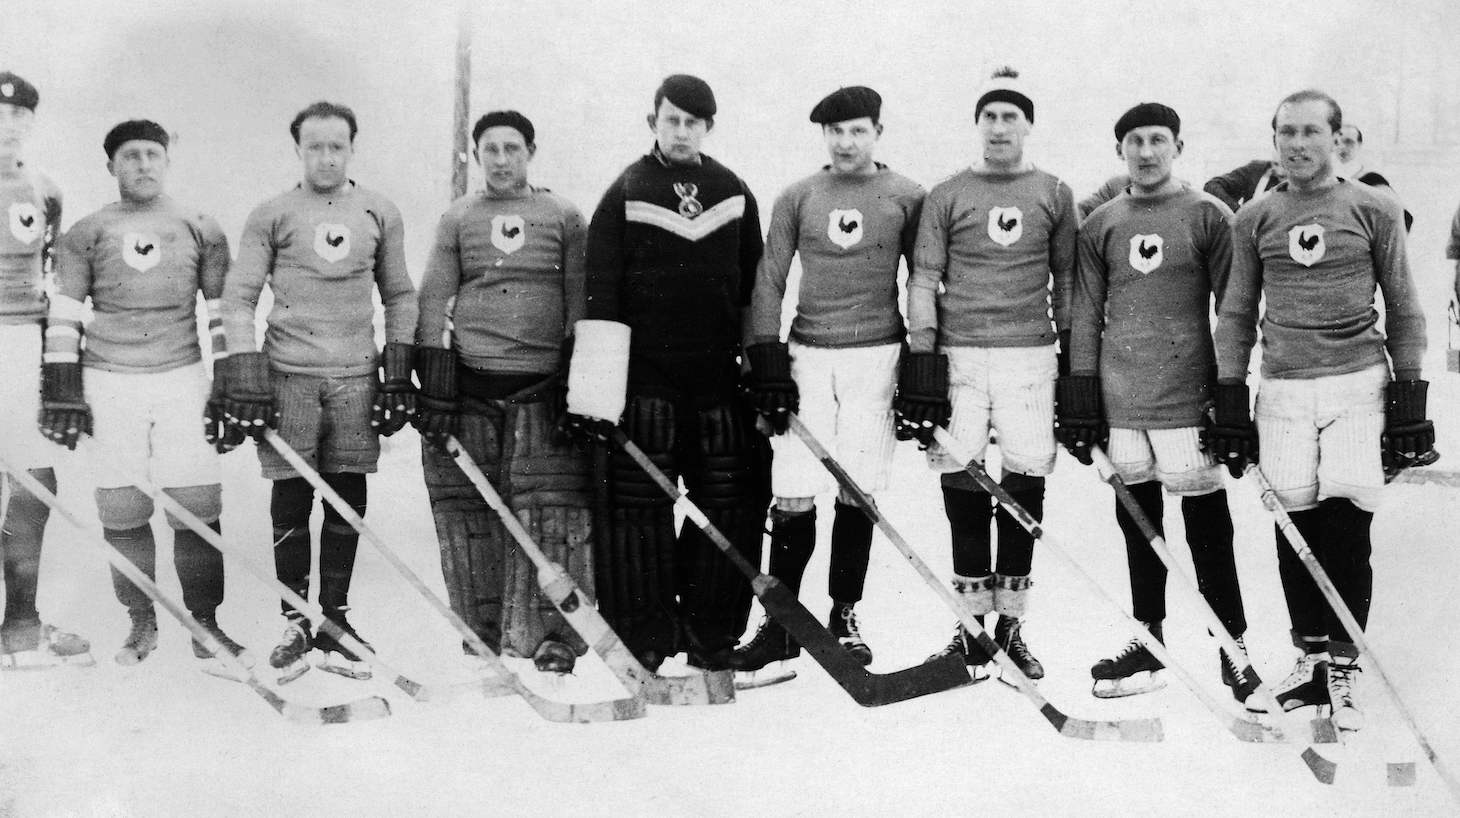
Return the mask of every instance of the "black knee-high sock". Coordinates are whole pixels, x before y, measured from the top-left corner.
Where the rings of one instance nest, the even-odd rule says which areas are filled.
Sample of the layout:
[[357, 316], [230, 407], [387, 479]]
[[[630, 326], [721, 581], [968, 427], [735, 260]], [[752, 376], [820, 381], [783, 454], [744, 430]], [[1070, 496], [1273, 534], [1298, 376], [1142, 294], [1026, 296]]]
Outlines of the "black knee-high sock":
[[[277, 579], [301, 596], [308, 598], [312, 557], [309, 524], [314, 492], [308, 482], [302, 476], [275, 481], [272, 489], [271, 509], [274, 543], [273, 555]], [[282, 611], [287, 614], [294, 610], [293, 605], [281, 600]]]
[[[998, 540], [998, 552], [996, 562], [996, 573], [1005, 576], [1027, 576], [1031, 572], [1034, 538], [1001, 504], [996, 513], [996, 525]], [[1009, 474], [1000, 483], [1017, 503], [1022, 507], [1037, 521], [1042, 521], [1044, 507], [1045, 481], [1043, 477], [1036, 477], [1019, 474]]]
[[[1366, 628], [1373, 587], [1371, 531], [1373, 513], [1361, 510], [1346, 498], [1329, 498], [1320, 503], [1321, 523], [1328, 545], [1320, 561], [1330, 576], [1343, 601], [1361, 628]], [[1331, 639], [1352, 642], [1351, 636], [1329, 606], [1325, 604], [1325, 620]]]
[[769, 573], [781, 581], [794, 593], [799, 593], [805, 569], [814, 551], [816, 532], [816, 511], [814, 507], [807, 512], [787, 513], [775, 508], [771, 511], [772, 525], [769, 565]]
[[992, 563], [990, 523], [994, 514], [991, 498], [987, 493], [943, 486], [943, 492], [945, 511], [949, 520], [952, 545], [953, 569], [955, 574], [968, 577], [981, 577], [992, 573]]
[[[359, 538], [358, 532], [330, 504], [326, 503], [320, 539], [320, 604], [327, 611], [335, 611], [348, 606], [348, 596], [353, 573]], [[365, 474], [333, 473], [324, 475], [325, 482], [340, 495], [357, 515], [364, 517], [367, 507], [367, 486]]]
[[834, 503], [835, 513], [832, 531], [828, 588], [830, 597], [836, 602], [855, 603], [862, 599], [873, 534], [873, 521], [859, 507], [838, 502]]
[[[1276, 527], [1276, 540], [1280, 577], [1295, 639], [1322, 639], [1328, 635], [1325, 614], [1327, 606], [1313, 579], [1283, 534], [1280, 528]], [[1321, 555], [1325, 547], [1320, 524], [1321, 513], [1316, 509], [1288, 512], [1295, 525], [1321, 563]]]
[[[1134, 518], [1117, 498], [1116, 505], [1116, 518], [1124, 536], [1129, 571], [1133, 614], [1136, 619], [1148, 624], [1163, 622], [1166, 615], [1165, 593], [1167, 576], [1166, 566], [1156, 554], [1149, 541], [1141, 531]], [[1148, 481], [1127, 486], [1130, 492], [1146, 517], [1163, 537], [1164, 496], [1161, 483], [1154, 481]]]
[[[103, 533], [106, 540], [150, 579], [155, 579], [155, 539], [150, 523], [131, 529], [104, 529]], [[153, 603], [148, 595], [113, 567], [111, 572], [114, 591], [119, 601], [130, 609], [151, 608]]]
[[[3, 566], [6, 598], [3, 621], [10, 622], [34, 621], [40, 619], [35, 603], [43, 537], [49, 514], [49, 506], [19, 485], [17, 481], [7, 478], [11, 491], [10, 499], [0, 531], [0, 553], [3, 557]], [[30, 470], [29, 475], [39, 481], [50, 493], [55, 494], [57, 485], [54, 470], [49, 468]]]
[[[196, 616], [207, 616], [213, 614], [224, 599], [224, 567], [222, 554], [197, 533], [187, 528], [175, 530], [173, 551], [176, 570], [182, 590], [185, 607]], [[215, 533], [221, 532], [221, 525], [217, 520], [208, 525]]]
[[1208, 494], [1182, 498], [1182, 509], [1189, 546], [1192, 554], [1199, 590], [1232, 636], [1239, 636], [1246, 632], [1247, 625], [1233, 548], [1233, 527], [1225, 489]]

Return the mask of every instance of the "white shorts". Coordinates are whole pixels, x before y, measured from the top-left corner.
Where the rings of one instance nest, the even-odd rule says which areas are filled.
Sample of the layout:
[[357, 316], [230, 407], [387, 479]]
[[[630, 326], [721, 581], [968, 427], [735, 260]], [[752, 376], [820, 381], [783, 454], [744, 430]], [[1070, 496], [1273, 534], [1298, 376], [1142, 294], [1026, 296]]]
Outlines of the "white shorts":
[[[800, 418], [816, 438], [825, 446], [863, 490], [874, 492], [885, 488], [895, 441], [891, 408], [902, 344], [847, 348], [823, 348], [790, 342], [792, 373], [800, 394]], [[771, 437], [774, 456], [772, 463], [772, 494], [781, 498], [812, 498], [837, 486], [833, 477], [794, 432]]]
[[137, 474], [164, 488], [219, 484], [221, 475], [216, 452], [203, 436], [202, 417], [211, 385], [201, 362], [162, 372], [149, 373], [113, 372], [87, 367], [84, 372], [85, 397], [92, 410], [94, 437], [82, 439], [85, 451], [94, 464], [97, 488], [112, 488], [135, 484]]
[[1302, 510], [1315, 507], [1321, 498], [1334, 497], [1347, 498], [1366, 511], [1376, 511], [1384, 485], [1380, 443], [1385, 421], [1384, 391], [1389, 379], [1387, 367], [1380, 364], [1358, 372], [1308, 379], [1264, 379], [1259, 388], [1255, 412], [1260, 447], [1259, 466], [1287, 510]]
[[1198, 427], [1186, 427], [1163, 429], [1135, 429], [1111, 427], [1107, 453], [1121, 479], [1129, 485], [1156, 480], [1174, 495], [1184, 496], [1204, 495], [1225, 488], [1221, 467], [1201, 448]]
[[29, 470], [55, 466], [66, 450], [41, 434], [38, 427], [42, 330], [38, 323], [0, 326], [0, 428], [3, 432], [3, 446], [0, 450], [6, 461], [16, 468]]
[[[984, 460], [990, 428], [997, 433], [1004, 472], [1044, 477], [1054, 469], [1057, 448], [1053, 434], [1055, 378], [1058, 370], [1055, 345], [1035, 347], [948, 347], [940, 350], [948, 355], [952, 416], [948, 431], [980, 461]], [[964, 466], [935, 443], [927, 452], [930, 468], [943, 473], [960, 472]]]

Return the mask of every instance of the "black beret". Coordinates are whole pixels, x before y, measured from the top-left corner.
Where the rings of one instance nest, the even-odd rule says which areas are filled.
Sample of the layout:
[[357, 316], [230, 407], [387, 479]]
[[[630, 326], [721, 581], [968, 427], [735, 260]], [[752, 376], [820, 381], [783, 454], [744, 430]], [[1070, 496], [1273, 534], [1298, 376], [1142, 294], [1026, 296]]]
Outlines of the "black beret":
[[166, 130], [158, 123], [148, 120], [128, 120], [117, 125], [110, 130], [104, 140], [104, 150], [110, 160], [118, 148], [127, 141], [136, 140], [145, 140], [160, 143], [165, 149], [169, 144], [169, 136]]
[[823, 98], [812, 110], [809, 118], [812, 123], [828, 124], [866, 117], [876, 120], [880, 117], [881, 97], [875, 90], [862, 86], [853, 86], [840, 88]]
[[530, 120], [522, 114], [514, 110], [491, 111], [480, 117], [473, 127], [472, 136], [473, 146], [477, 143], [482, 133], [489, 128], [502, 126], [514, 128], [521, 133], [527, 145], [533, 145], [535, 141], [535, 129]]
[[0, 73], [0, 103], [6, 103], [26, 108], [32, 111], [36, 109], [39, 99], [38, 91], [32, 84], [23, 78], [13, 73], [6, 71]]
[[683, 110], [697, 117], [704, 119], [712, 119], [717, 112], [715, 97], [709, 85], [703, 80], [695, 76], [684, 74], [675, 74], [664, 79], [656, 93], [656, 98], [664, 98]]
[[1114, 127], [1114, 131], [1117, 141], [1121, 141], [1128, 132], [1138, 127], [1151, 126], [1162, 126], [1170, 128], [1174, 137], [1180, 134], [1180, 118], [1174, 109], [1160, 103], [1143, 102], [1126, 111], [1117, 121]]

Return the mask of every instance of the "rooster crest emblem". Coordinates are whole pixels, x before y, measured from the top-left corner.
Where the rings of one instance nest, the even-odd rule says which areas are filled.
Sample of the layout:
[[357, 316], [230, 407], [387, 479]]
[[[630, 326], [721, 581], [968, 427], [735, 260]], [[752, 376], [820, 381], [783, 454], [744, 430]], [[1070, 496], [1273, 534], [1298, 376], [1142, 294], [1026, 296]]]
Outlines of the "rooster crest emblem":
[[827, 235], [831, 242], [843, 249], [848, 249], [860, 242], [864, 234], [863, 227], [863, 216], [859, 209], [832, 209], [828, 217]]
[[1316, 222], [1292, 227], [1289, 231], [1289, 254], [1293, 260], [1306, 267], [1310, 267], [1322, 259], [1326, 253], [1325, 228]]
[[17, 240], [24, 244], [31, 244], [41, 236], [42, 226], [38, 211], [34, 204], [30, 202], [16, 202], [11, 204], [8, 210], [8, 222], [10, 231]]
[[1137, 234], [1130, 238], [1129, 262], [1132, 268], [1143, 274], [1148, 274], [1158, 268], [1164, 262], [1164, 242], [1161, 236], [1153, 234]]
[[351, 246], [351, 231], [346, 225], [335, 223], [322, 223], [317, 225], [315, 229], [314, 250], [323, 259], [332, 263], [340, 261], [350, 254]]
[[1009, 246], [1017, 242], [1022, 235], [1023, 225], [1022, 211], [1016, 205], [1007, 207], [993, 207], [988, 214], [987, 231], [990, 239], [1003, 246]]
[[504, 253], [510, 254], [521, 248], [525, 241], [525, 220], [519, 215], [493, 215], [491, 229], [491, 244]]
[[161, 253], [160, 242], [157, 236], [151, 233], [129, 232], [122, 236], [122, 260], [130, 267], [140, 272], [145, 272], [157, 266], [160, 260]]

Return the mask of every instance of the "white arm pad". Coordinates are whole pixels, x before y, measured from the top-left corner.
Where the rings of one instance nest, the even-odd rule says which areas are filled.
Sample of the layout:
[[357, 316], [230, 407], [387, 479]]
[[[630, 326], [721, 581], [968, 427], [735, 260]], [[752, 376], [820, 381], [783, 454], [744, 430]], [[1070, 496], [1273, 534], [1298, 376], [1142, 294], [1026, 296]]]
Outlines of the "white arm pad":
[[625, 409], [630, 339], [630, 327], [615, 321], [584, 319], [576, 322], [574, 348], [569, 370], [567, 412], [617, 423]]

